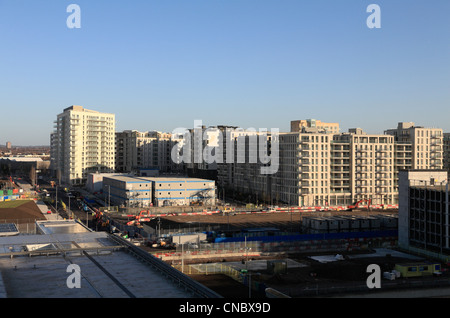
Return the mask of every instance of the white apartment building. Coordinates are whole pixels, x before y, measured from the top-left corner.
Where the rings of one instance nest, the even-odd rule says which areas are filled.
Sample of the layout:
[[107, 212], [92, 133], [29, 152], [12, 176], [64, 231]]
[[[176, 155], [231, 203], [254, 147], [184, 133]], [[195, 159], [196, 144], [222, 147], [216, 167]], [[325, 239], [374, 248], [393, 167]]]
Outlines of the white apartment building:
[[414, 125], [414, 123], [399, 123], [397, 129], [389, 129], [384, 133], [395, 136], [397, 144], [411, 144], [411, 169], [431, 169], [435, 170], [442, 169], [443, 165], [443, 136], [444, 138], [443, 130], [439, 128], [428, 128]]
[[115, 167], [115, 115], [86, 109], [81, 106], [74, 105], [65, 109], [61, 114], [57, 115], [57, 119], [54, 126], [55, 130], [51, 135], [51, 148], [52, 168], [55, 172], [61, 183], [72, 185], [78, 185], [85, 184], [88, 173], [97, 172], [103, 173], [113, 172]]
[[221, 135], [222, 137], [219, 143], [223, 148], [223, 159], [217, 165], [218, 182], [219, 192], [218, 196], [223, 198], [225, 193], [236, 198], [244, 202], [268, 202], [272, 199], [273, 189], [273, 174], [267, 173], [262, 173], [262, 169], [266, 169], [270, 167], [274, 167], [274, 159], [276, 159], [275, 166], [279, 165], [278, 158], [273, 158], [272, 153], [272, 148], [274, 135], [270, 132], [261, 132], [250, 129], [246, 130], [234, 127], [227, 127]]
[[394, 138], [390, 136], [366, 134], [360, 129], [352, 129], [347, 133], [338, 134], [318, 133], [285, 133], [280, 135], [280, 168], [278, 173], [273, 176], [273, 187], [277, 202], [282, 202], [291, 205], [307, 206], [348, 205], [361, 200], [371, 200], [372, 204], [392, 204], [396, 200], [393, 165], [394, 159]]
[[154, 131], [145, 132], [141, 132], [134, 130], [124, 130], [126, 131], [116, 133], [116, 171], [129, 173], [139, 169], [156, 168], [162, 172], [169, 172], [181, 170], [181, 166], [176, 164], [171, 158], [171, 154], [172, 148], [180, 141], [175, 137], [171, 136], [173, 134]]
[[293, 132], [279, 134], [279, 168], [277, 174], [262, 176], [257, 168], [260, 164], [239, 163], [219, 165], [218, 185], [233, 191], [247, 193], [253, 197], [265, 198], [266, 202], [305, 206], [349, 205], [361, 200], [371, 200], [371, 204], [398, 204], [398, 171], [402, 169], [442, 169], [442, 129], [415, 127], [413, 123], [399, 123], [398, 129], [385, 131], [385, 134], [365, 134], [361, 128], [350, 129], [348, 133], [328, 133], [329, 129], [321, 127], [302, 127]]

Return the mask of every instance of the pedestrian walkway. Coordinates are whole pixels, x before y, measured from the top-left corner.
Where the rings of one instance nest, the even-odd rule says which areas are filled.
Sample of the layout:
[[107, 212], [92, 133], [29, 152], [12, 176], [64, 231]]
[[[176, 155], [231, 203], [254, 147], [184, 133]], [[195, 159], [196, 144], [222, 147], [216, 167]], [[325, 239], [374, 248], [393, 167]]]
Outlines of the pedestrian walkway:
[[41, 201], [36, 201], [36, 204], [42, 213], [46, 218], [48, 220], [60, 220], [63, 218], [57, 213], [51, 212], [53, 213], [48, 213], [48, 211], [53, 211], [47, 205], [47, 204]]

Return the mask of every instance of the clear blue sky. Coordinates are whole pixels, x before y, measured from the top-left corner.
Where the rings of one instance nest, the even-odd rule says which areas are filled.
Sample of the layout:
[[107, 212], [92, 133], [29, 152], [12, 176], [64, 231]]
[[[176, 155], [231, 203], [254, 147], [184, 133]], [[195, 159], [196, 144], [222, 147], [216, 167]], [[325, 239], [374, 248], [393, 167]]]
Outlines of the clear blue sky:
[[[412, 121], [419, 125], [439, 127], [450, 133], [450, 0], [417, 1], [395, 0], [304, 0], [71, 0], [0, 0], [0, 144], [10, 141], [15, 145], [47, 145], [56, 115], [71, 105], [81, 105], [87, 108], [116, 114], [118, 132], [126, 129], [172, 131], [178, 127], [193, 127], [195, 119], [202, 120], [205, 125], [234, 125], [246, 128], [277, 128], [287, 132], [291, 120], [313, 118], [331, 122], [339, 122], [342, 130], [359, 126], [370, 133], [382, 133], [384, 129], [396, 127], [398, 121]], [[66, 27], [67, 7], [72, 2], [81, 7], [81, 29], [70, 29]], [[368, 29], [366, 7], [373, 2], [381, 7], [381, 29]]]

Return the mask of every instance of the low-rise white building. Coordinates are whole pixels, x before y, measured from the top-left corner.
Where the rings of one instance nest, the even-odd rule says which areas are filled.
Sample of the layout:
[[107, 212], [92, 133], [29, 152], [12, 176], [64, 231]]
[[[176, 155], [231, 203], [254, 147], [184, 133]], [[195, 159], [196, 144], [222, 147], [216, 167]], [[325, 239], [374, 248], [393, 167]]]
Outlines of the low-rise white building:
[[162, 177], [145, 177], [126, 175], [112, 175], [103, 178], [103, 192], [107, 203], [111, 205], [123, 205], [128, 207], [173, 206], [200, 205], [215, 205], [215, 182], [211, 180], [192, 178]]

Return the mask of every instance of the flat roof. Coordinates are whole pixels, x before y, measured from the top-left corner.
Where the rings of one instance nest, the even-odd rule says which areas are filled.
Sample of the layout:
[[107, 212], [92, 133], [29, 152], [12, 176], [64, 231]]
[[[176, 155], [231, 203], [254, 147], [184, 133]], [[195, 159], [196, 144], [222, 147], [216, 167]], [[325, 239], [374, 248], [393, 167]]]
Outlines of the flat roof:
[[153, 177], [135, 176], [125, 175], [127, 176], [121, 175], [111, 175], [104, 178], [129, 182], [214, 182], [214, 180], [196, 178], [182, 177]]
[[127, 175], [110, 175], [108, 176], [104, 176], [104, 179], [109, 179], [122, 181], [129, 182], [151, 182], [148, 180], [144, 180], [143, 181], [144, 177], [139, 177]]
[[36, 221], [36, 225], [39, 231], [44, 234], [62, 234], [83, 233], [87, 233], [91, 231], [85, 227], [80, 223], [76, 221], [72, 220], [47, 220], [45, 221]]
[[[45, 235], [21, 235], [10, 237], [0, 237], [0, 294], [7, 298], [124, 298], [132, 297], [141, 298], [186, 298], [199, 297], [190, 289], [186, 289], [186, 285], [175, 282], [156, 268], [165, 266], [166, 273], [173, 269], [167, 264], [145, 252], [144, 256], [149, 258], [143, 261], [133, 255], [137, 247], [130, 247], [114, 236], [105, 232], [59, 233], [53, 233]], [[69, 265], [75, 265], [79, 266], [80, 282], [80, 288], [68, 288], [67, 281], [74, 272]], [[182, 276], [192, 285], [197, 286], [190, 278]], [[198, 287], [217, 295], [202, 285]], [[50, 228], [49, 224], [45, 225]]]

